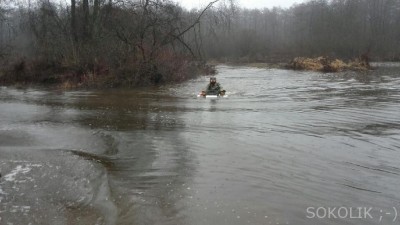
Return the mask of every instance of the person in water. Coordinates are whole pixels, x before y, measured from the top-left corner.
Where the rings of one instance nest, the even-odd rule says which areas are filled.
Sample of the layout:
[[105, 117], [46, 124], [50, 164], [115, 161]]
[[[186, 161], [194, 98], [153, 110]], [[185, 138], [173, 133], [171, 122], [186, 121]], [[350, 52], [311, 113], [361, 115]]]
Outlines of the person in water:
[[207, 85], [206, 89], [207, 90], [202, 92], [202, 95], [223, 95], [225, 94], [225, 90], [223, 90], [221, 85], [218, 83], [217, 82], [215, 77], [211, 77], [210, 79], [210, 83]]

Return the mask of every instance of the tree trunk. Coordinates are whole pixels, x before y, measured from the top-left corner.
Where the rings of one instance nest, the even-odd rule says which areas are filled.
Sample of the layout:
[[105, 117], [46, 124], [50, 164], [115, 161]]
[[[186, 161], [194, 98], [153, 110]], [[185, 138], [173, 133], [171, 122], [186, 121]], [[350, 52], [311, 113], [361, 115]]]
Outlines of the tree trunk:
[[93, 14], [92, 19], [92, 25], [91, 32], [93, 37], [96, 37], [99, 31], [99, 23], [100, 17], [99, 19], [100, 11], [100, 0], [94, 0]]
[[79, 41], [77, 39], [76, 20], [76, 0], [71, 0], [71, 31], [74, 42], [75, 42]]
[[90, 34], [89, 31], [89, 1], [87, 0], [83, 0], [83, 12], [84, 16], [83, 21], [83, 36], [86, 41], [88, 39]]

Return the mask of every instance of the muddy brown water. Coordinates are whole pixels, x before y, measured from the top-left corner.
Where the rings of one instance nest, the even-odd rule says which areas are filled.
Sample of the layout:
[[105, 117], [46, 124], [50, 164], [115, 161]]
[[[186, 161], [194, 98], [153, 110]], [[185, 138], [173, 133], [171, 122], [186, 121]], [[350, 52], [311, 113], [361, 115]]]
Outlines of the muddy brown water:
[[[40, 88], [19, 89], [8, 87], [0, 87], [0, 225], [122, 224], [191, 224], [195, 225], [216, 224], [396, 224], [400, 223], [395, 214], [400, 208], [400, 63], [381, 63], [378, 70], [362, 73], [349, 72], [333, 74], [239, 67], [219, 66], [217, 78], [230, 97], [216, 100], [198, 99], [195, 95], [208, 83], [205, 77], [179, 84], [149, 89], [93, 91], [62, 91]], [[370, 208], [369, 214], [358, 216], [358, 207]], [[342, 206], [342, 211], [333, 211], [329, 218], [324, 211]]]

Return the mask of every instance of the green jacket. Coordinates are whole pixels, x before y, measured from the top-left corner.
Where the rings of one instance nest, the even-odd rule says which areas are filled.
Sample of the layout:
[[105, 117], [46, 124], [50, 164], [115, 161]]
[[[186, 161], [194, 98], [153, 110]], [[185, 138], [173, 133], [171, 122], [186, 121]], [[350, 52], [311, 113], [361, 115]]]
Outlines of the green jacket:
[[209, 95], [219, 95], [222, 90], [222, 88], [220, 84], [219, 83], [215, 83], [215, 85], [208, 84], [206, 90], [206, 94]]

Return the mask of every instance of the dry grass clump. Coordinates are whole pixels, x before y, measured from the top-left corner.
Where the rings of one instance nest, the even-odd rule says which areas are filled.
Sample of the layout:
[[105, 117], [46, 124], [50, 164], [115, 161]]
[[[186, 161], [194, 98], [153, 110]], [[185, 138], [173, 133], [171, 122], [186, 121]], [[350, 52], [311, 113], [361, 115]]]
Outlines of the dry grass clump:
[[346, 64], [343, 60], [337, 59], [333, 59], [326, 57], [309, 58], [301, 57], [295, 57], [287, 66], [287, 68], [297, 70], [307, 70], [311, 71], [330, 72], [340, 72], [346, 70], [351, 70], [360, 71], [369, 70], [370, 66], [368, 62], [358, 59], [353, 60]]

